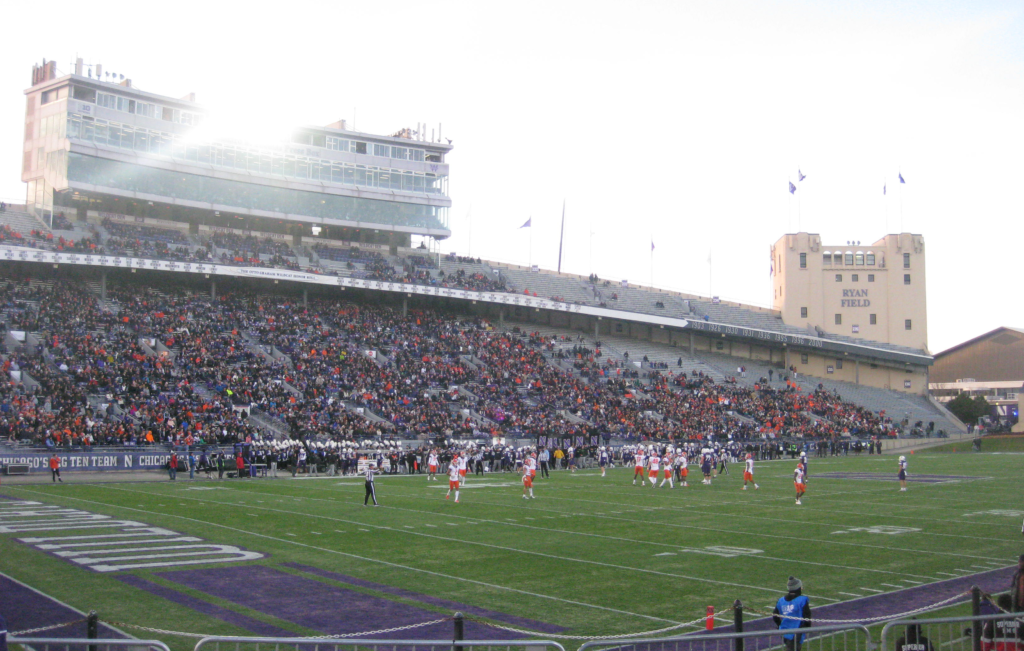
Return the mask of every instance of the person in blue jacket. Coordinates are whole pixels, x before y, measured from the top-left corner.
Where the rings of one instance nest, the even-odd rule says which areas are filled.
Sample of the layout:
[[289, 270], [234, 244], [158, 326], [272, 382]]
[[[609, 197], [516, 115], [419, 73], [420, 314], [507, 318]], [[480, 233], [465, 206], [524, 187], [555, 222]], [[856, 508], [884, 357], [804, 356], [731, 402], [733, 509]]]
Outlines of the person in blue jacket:
[[[790, 575], [787, 585], [788, 593], [778, 601], [773, 612], [773, 620], [777, 627], [783, 631], [811, 627], [812, 623], [812, 616], [808, 598], [802, 595], [802, 581]], [[798, 651], [806, 640], [806, 635], [799, 635], [795, 633], [782, 634], [786, 651]]]

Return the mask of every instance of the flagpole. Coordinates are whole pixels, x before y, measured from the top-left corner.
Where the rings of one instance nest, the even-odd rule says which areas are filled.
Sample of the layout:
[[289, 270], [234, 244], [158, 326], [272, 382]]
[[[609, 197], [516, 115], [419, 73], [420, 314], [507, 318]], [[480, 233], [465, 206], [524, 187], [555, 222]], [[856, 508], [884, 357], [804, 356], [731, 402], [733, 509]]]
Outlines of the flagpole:
[[709, 249], [708, 263], [709, 265], [709, 293], [708, 295], [710, 299], [713, 295], [712, 284], [712, 275], [713, 271], [712, 258], [712, 249]]
[[530, 230], [529, 239], [529, 267], [532, 272], [532, 214], [530, 220], [530, 225], [529, 232]]
[[902, 233], [904, 229], [903, 222], [903, 191], [902, 187], [904, 183], [902, 178], [901, 169], [899, 173], [900, 189], [900, 230]]
[[885, 212], [885, 216], [886, 230], [887, 234], [889, 230], [888, 219], [887, 190], [887, 180], [884, 176], [883, 183], [883, 201]]

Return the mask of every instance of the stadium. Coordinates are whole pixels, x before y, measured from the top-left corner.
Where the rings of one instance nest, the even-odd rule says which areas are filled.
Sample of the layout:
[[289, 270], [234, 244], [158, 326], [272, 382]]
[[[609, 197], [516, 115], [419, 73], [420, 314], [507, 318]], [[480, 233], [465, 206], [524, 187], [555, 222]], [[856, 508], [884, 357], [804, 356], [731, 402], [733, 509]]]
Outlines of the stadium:
[[270, 144], [217, 138], [203, 128], [212, 119], [193, 98], [176, 99], [94, 77], [79, 62], [73, 74], [58, 75], [53, 61], [34, 68], [27, 99], [22, 171], [26, 201], [2, 206], [0, 252], [4, 332], [0, 508], [0, 609], [15, 644], [183, 649], [215, 644], [317, 646], [579, 647], [778, 648], [792, 644], [773, 622], [782, 594], [809, 599], [815, 610], [786, 620], [808, 627], [806, 646], [862, 649], [913, 644], [907, 617], [921, 617], [935, 646], [980, 649], [992, 624], [1013, 623], [998, 604], [1018, 565], [1020, 511], [1006, 508], [1020, 470], [1014, 456], [958, 456], [947, 452], [968, 437], [966, 426], [930, 395], [924, 236], [890, 233], [870, 245], [825, 243], [814, 233], [786, 233], [772, 245], [773, 308], [447, 253], [451, 143], [422, 123], [381, 136], [349, 130], [345, 121], [295, 130], [288, 141]]

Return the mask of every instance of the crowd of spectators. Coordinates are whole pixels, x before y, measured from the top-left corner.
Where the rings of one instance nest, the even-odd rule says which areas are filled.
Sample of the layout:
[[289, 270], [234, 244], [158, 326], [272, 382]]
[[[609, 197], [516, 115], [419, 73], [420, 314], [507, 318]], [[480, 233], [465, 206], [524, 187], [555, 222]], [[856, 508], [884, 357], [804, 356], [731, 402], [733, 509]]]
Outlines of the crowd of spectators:
[[108, 290], [108, 305], [102, 305], [79, 285], [62, 279], [47, 289], [11, 280], [0, 292], [10, 328], [40, 333], [36, 351], [26, 345], [6, 356], [4, 371], [21, 370], [39, 384], [32, 392], [24, 384], [7, 386], [0, 407], [4, 425], [13, 437], [53, 445], [71, 442], [138, 444], [192, 440], [231, 442], [261, 438], [248, 415], [254, 410], [300, 439], [348, 441], [389, 436], [428, 439], [503, 436], [570, 438], [612, 436], [641, 441], [670, 441], [707, 439], [764, 440], [788, 438], [829, 439], [890, 435], [896, 429], [889, 419], [860, 407], [821, 387], [807, 394], [785, 376], [748, 387], [716, 381], [707, 375], [651, 368], [643, 375], [581, 340], [568, 349], [537, 333], [495, 331], [488, 322], [423, 311], [402, 315], [386, 307], [350, 304], [317, 298], [304, 305], [291, 297], [237, 293], [214, 298], [167, 288], [115, 286]]

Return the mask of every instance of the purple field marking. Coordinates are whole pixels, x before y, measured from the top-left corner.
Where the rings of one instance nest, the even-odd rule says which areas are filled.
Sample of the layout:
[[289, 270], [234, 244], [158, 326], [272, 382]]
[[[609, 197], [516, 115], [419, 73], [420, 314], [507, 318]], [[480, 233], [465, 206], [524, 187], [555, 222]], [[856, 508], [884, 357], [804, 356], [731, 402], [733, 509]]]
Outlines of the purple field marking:
[[489, 610], [419, 593], [404, 589], [377, 583], [297, 563], [284, 563], [283, 566], [309, 573], [325, 578], [406, 598], [453, 611], [460, 611], [466, 614], [495, 620], [516, 626], [547, 633], [558, 633], [566, 630], [564, 627]]
[[[816, 473], [812, 478], [862, 480], [885, 481], [898, 481], [897, 473], [884, 473], [850, 472], [834, 471], [836, 472]], [[954, 481], [983, 479], [981, 477], [969, 476], [942, 475], [926, 474], [908, 474], [906, 481], [920, 483], [940, 483]]]
[[[18, 631], [84, 619], [84, 614], [58, 601], [20, 583], [4, 574], [0, 574], [0, 611], [8, 625], [8, 630], [12, 635]], [[82, 622], [75, 625], [58, 628], [30, 635], [36, 637], [86, 637], [86, 624]], [[99, 626], [100, 637], [122, 639], [126, 636], [101, 622]]]
[[[844, 620], [872, 618], [909, 611], [950, 598], [960, 593], [968, 592], [973, 585], [977, 585], [985, 592], [994, 593], [1007, 590], [1016, 566], [1004, 568], [913, 587], [824, 606], [817, 606], [812, 602], [813, 619], [839, 619]], [[775, 629], [774, 623], [769, 616], [744, 623], [744, 631], [753, 631]], [[715, 627], [714, 632], [728, 632], [733, 630], [733, 625]], [[968, 601], [971, 596], [964, 594], [962, 602]], [[927, 614], [919, 614], [918, 619], [927, 618]], [[779, 597], [784, 596], [780, 589]]]
[[[412, 606], [307, 579], [264, 566], [247, 566], [170, 572], [162, 573], [158, 576], [231, 602], [329, 635], [355, 633], [418, 623], [438, 619], [445, 615]], [[403, 636], [416, 639], [448, 639], [454, 629], [450, 622], [442, 623], [401, 632]], [[493, 628], [473, 622], [465, 622], [466, 639], [505, 639], [508, 634]]]
[[190, 609], [218, 619], [231, 625], [239, 627], [259, 636], [270, 637], [295, 637], [296, 633], [235, 612], [226, 608], [218, 606], [134, 575], [122, 575], [115, 577], [126, 584]]

